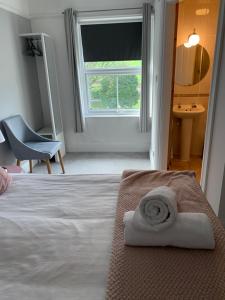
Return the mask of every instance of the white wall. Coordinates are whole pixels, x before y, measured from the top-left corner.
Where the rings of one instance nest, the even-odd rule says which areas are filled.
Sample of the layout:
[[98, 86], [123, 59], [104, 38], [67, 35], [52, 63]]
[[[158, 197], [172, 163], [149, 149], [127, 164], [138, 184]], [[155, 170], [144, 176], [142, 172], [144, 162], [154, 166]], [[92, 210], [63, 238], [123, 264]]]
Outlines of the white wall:
[[0, 0], [0, 8], [7, 10], [13, 13], [17, 14], [21, 16], [27, 17], [29, 16], [29, 12], [28, 1], [30, 0]]
[[59, 14], [66, 8], [70, 7], [78, 11], [83, 10], [101, 10], [101, 9], [105, 10], [109, 9], [126, 8], [130, 8], [141, 7], [144, 2], [148, 2], [148, 0], [111, 0], [94, 0], [96, 1], [90, 0], [48, 0], [28, 0], [29, 4], [30, 13], [31, 17], [37, 16], [50, 15]]
[[[137, 117], [94, 117], [86, 118], [86, 129], [84, 133], [74, 133], [74, 111], [72, 91], [72, 86], [68, 66], [63, 16], [61, 14], [57, 16], [38, 17], [31, 19], [32, 31], [35, 32], [44, 32], [50, 35], [54, 38], [56, 46], [56, 53], [58, 66], [59, 82], [62, 105], [62, 113], [66, 146], [68, 152], [110, 151], [117, 151], [134, 152], [138, 151], [143, 152], [148, 152], [150, 140], [149, 134], [144, 133], [140, 133], [139, 126], [139, 121]], [[42, 4], [46, 4], [46, 12], [52, 8], [53, 1], [40, 1], [40, 6], [35, 6], [36, 0], [33, 6], [35, 9], [39, 8], [39, 12], [44, 13], [41, 9]], [[64, 1], [64, 7], [60, 7], [59, 11], [61, 12], [63, 8], [71, 6], [71, 2], [75, 3], [77, 1]], [[85, 8], [89, 7], [93, 8], [91, 4], [87, 7], [87, 0]], [[107, 5], [101, 6], [107, 9]], [[138, 1], [135, 5], [139, 5]]]
[[[27, 19], [4, 10], [0, 8], [0, 39], [1, 43], [0, 62], [0, 121], [3, 119], [16, 114], [21, 114], [34, 129], [40, 129], [42, 122], [42, 112], [39, 103], [40, 103], [39, 99], [40, 97], [38, 83], [35, 61], [32, 57], [23, 56], [22, 51], [22, 44], [19, 35], [21, 33], [30, 32], [31, 28], [29, 20]], [[13, 163], [14, 157], [8, 146], [8, 143], [0, 144], [0, 165], [3, 165]]]
[[216, 213], [225, 217], [225, 213], [219, 211], [219, 207], [224, 208], [224, 203], [220, 203], [220, 201], [225, 201], [225, 195], [222, 195], [222, 190], [224, 173], [225, 159], [225, 97], [224, 99], [225, 91], [225, 84], [224, 86], [225, 78], [225, 30], [223, 33], [223, 40], [221, 48], [222, 58], [221, 57], [219, 79], [217, 83], [216, 105], [214, 122], [210, 156], [208, 172], [208, 176], [206, 184], [206, 194], [209, 201], [211, 205]]

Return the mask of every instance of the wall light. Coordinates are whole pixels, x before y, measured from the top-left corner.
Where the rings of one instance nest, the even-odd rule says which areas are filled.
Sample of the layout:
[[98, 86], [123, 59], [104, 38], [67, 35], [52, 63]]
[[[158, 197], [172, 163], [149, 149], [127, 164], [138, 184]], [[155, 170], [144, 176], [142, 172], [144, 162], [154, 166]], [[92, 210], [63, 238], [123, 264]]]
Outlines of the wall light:
[[200, 37], [196, 32], [194, 28], [192, 35], [191, 33], [188, 37], [188, 41], [184, 43], [184, 46], [187, 48], [189, 48], [198, 44], [200, 40]]
[[189, 48], [193, 46], [188, 42], [190, 41], [188, 41], [184, 43], [184, 46], [187, 48]]

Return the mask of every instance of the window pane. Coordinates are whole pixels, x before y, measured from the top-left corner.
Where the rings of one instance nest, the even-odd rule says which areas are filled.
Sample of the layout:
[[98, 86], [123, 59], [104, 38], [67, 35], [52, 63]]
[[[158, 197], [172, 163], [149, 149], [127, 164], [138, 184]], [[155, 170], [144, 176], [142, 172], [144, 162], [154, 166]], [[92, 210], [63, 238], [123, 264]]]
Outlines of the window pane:
[[122, 109], [138, 109], [140, 108], [141, 88], [141, 75], [119, 75], [118, 78], [118, 88], [119, 108]]
[[112, 75], [102, 74], [100, 75], [87, 75], [89, 101], [88, 102], [88, 106], [89, 110], [115, 110], [119, 111], [130, 110], [136, 110], [140, 109], [141, 87], [141, 74], [133, 75]]
[[116, 76], [112, 75], [89, 75], [88, 77], [89, 99], [89, 109], [92, 110], [103, 110], [116, 109], [117, 107], [117, 101]]
[[142, 63], [142, 61], [140, 60], [132, 60], [128, 61], [108, 61], [90, 62], [86, 62], [85, 64], [85, 68], [88, 69], [92, 69], [101, 68], [105, 69], [120, 68], [132, 68], [141, 67]]

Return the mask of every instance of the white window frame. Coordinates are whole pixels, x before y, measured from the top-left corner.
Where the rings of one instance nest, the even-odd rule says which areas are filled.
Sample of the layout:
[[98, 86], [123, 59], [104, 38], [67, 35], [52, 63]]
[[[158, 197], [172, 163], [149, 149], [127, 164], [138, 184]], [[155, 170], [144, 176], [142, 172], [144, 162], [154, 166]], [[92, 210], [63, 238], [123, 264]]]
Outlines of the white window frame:
[[[98, 114], [119, 115], [137, 115], [141, 112], [140, 111], [139, 109], [108, 109], [96, 110], [98, 109], [93, 110], [89, 109], [90, 94], [90, 89], [88, 80], [88, 76], [91, 75], [113, 75], [117, 76], [122, 75], [137, 75], [141, 74], [141, 67], [138, 68], [119, 68], [103, 69], [99, 68], [93, 69], [85, 69], [85, 74], [86, 90], [88, 94], [87, 100], [86, 103], [86, 108], [85, 110], [88, 115]], [[117, 97], [118, 99], [118, 94]]]
[[95, 75], [99, 74], [104, 75], [122, 75], [132, 75], [141, 74], [141, 67], [122, 68], [124, 67], [106, 69], [100, 68], [86, 69], [83, 56], [83, 50], [81, 32], [81, 25], [89, 25], [102, 24], [117, 23], [140, 22], [142, 21], [142, 13], [138, 9], [135, 13], [130, 11], [125, 11], [123, 10], [121, 15], [117, 11], [117, 16], [107, 13], [107, 15], [98, 15], [82, 14], [78, 15], [78, 31], [79, 35], [78, 39], [80, 59], [80, 68], [82, 80], [81, 87], [83, 91], [82, 95], [83, 103], [83, 108], [85, 117], [98, 116], [119, 116], [123, 115], [130, 116], [137, 116], [140, 114], [140, 110], [134, 109], [117, 109], [109, 110], [111, 109], [103, 110], [89, 110], [89, 98], [88, 75]]

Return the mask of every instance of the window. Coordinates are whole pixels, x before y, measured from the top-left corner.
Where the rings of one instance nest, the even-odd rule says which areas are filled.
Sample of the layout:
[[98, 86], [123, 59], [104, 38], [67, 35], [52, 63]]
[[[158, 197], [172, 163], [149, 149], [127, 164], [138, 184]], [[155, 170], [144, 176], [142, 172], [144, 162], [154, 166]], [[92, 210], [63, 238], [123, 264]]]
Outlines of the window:
[[106, 62], [85, 63], [85, 69], [88, 100], [87, 106], [88, 112], [119, 113], [137, 113], [140, 108], [141, 86], [141, 61], [123, 61], [117, 62], [112, 61]]
[[87, 95], [86, 110], [87, 114], [138, 114], [140, 108], [141, 90], [141, 22], [131, 23], [91, 25], [82, 25], [81, 30], [83, 47], [84, 65], [84, 69]]

